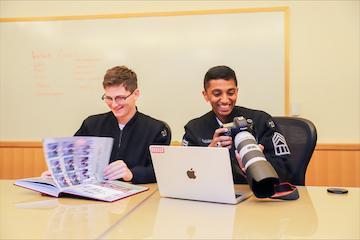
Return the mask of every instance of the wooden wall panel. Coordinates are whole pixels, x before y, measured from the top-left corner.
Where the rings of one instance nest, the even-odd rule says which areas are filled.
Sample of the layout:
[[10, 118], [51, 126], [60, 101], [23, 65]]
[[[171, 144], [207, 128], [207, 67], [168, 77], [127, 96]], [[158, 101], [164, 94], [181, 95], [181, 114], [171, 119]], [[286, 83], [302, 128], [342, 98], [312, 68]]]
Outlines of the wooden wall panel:
[[[318, 144], [315, 150], [312, 158], [309, 164], [306, 175], [306, 185], [321, 186], [337, 186], [360, 187], [360, 144], [349, 144], [345, 145], [341, 144]], [[39, 176], [47, 168], [44, 160], [41, 143], [39, 142], [0, 142], [0, 179], [15, 179], [35, 176]], [[181, 145], [177, 141], [171, 145]]]
[[0, 179], [15, 179], [28, 177], [39, 176], [43, 171], [47, 169], [44, 159], [42, 150], [41, 143], [37, 142], [0, 142]]
[[343, 145], [339, 144], [335, 145], [323, 144], [324, 145], [319, 144], [316, 148], [308, 167], [306, 175], [306, 185], [339, 186], [360, 187], [360, 144], [351, 144]]

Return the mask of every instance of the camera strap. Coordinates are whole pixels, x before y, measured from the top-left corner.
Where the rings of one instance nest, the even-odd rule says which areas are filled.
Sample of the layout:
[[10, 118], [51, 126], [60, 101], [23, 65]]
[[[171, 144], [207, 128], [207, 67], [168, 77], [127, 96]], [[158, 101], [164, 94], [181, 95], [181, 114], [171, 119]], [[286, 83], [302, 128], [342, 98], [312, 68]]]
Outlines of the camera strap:
[[296, 186], [291, 184], [287, 182], [283, 182], [275, 186], [275, 194], [269, 198], [273, 199], [290, 200], [296, 200], [299, 198], [299, 194], [298, 190]]

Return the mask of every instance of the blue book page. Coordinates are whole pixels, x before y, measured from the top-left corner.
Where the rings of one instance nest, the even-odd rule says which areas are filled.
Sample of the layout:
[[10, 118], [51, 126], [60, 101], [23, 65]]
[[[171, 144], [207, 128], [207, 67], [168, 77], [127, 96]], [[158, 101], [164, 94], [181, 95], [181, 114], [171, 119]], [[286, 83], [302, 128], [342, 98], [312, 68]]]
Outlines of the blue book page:
[[105, 167], [108, 165], [114, 139], [105, 137], [66, 137], [64, 138], [47, 138], [43, 140], [43, 149], [47, 165], [53, 177], [56, 186], [62, 191], [65, 189], [84, 184], [93, 184], [104, 180], [103, 172]]

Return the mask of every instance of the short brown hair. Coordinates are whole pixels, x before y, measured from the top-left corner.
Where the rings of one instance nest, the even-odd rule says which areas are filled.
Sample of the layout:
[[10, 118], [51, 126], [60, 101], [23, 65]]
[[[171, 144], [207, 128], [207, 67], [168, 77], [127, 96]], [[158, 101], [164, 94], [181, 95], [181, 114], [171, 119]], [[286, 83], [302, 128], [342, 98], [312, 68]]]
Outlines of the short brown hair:
[[105, 76], [104, 74], [103, 87], [105, 88], [110, 86], [123, 85], [126, 90], [132, 92], [136, 89], [137, 89], [137, 76], [135, 72], [125, 66], [117, 66], [107, 70]]

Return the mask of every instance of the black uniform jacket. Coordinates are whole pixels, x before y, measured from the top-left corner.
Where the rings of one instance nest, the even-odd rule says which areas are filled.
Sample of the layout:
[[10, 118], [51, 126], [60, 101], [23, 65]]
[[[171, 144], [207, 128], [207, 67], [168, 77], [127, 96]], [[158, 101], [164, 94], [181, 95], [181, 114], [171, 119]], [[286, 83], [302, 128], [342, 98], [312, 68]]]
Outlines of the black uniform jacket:
[[[254, 128], [252, 133], [259, 144], [264, 145], [264, 154], [266, 158], [272, 165], [278, 174], [281, 181], [287, 181], [291, 173], [288, 164], [290, 156], [290, 152], [285, 139], [276, 126], [270, 115], [262, 111], [245, 108], [243, 107], [236, 106], [228, 117], [227, 122], [232, 122], [234, 117], [242, 116], [247, 119], [252, 119]], [[185, 134], [183, 138], [183, 145], [194, 146], [208, 146], [212, 140], [215, 130], [220, 127], [214, 112], [211, 111], [200, 117], [189, 121], [185, 127]], [[231, 162], [234, 181], [236, 183], [246, 183], [246, 180], [241, 173], [241, 170], [235, 156], [234, 143], [230, 150]]]
[[127, 165], [133, 174], [132, 183], [149, 183], [156, 182], [153, 166], [149, 150], [149, 146], [152, 144], [169, 145], [171, 140], [171, 133], [169, 128], [164, 122], [157, 120], [139, 112], [137, 112], [129, 122], [125, 126], [121, 132], [116, 118], [111, 111], [103, 114], [93, 115], [84, 120], [79, 130], [75, 134], [75, 136], [89, 136], [110, 137], [114, 138], [114, 142], [110, 159], [110, 163], [117, 160], [123, 160]]

